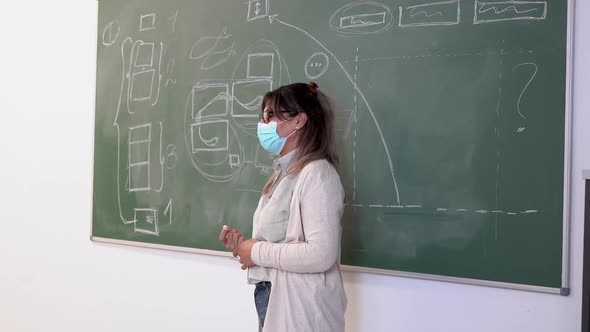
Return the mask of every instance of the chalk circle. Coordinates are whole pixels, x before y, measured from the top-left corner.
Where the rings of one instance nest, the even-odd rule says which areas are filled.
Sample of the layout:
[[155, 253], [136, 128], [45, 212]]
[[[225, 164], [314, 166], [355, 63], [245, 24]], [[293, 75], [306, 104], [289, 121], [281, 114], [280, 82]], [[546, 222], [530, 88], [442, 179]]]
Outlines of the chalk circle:
[[305, 64], [305, 73], [308, 79], [312, 80], [320, 77], [327, 71], [329, 64], [329, 57], [325, 53], [321, 52], [316, 52], [311, 55], [308, 59]]
[[[361, 2], [354, 2], [346, 5], [337, 10], [330, 18], [329, 26], [333, 30], [339, 33], [357, 35], [370, 34], [383, 32], [390, 29], [394, 23], [394, 15], [389, 7], [381, 3], [370, 1], [363, 1]], [[419, 12], [413, 15], [419, 15], [424, 13]]]
[[120, 28], [117, 22], [116, 21], [112, 21], [107, 24], [108, 25], [104, 28], [102, 36], [102, 41], [103, 45], [108, 46], [109, 46], [113, 45], [116, 41], [118, 37], [120, 32]]

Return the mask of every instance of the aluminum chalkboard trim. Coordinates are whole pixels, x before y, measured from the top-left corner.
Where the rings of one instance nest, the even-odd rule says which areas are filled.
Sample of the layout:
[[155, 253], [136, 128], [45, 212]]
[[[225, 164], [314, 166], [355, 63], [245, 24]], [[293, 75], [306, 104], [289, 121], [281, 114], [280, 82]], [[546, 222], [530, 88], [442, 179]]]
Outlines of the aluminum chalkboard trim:
[[574, 51], [573, 47], [574, 37], [574, 0], [567, 0], [567, 35], [566, 68], [565, 124], [564, 153], [564, 193], [563, 212], [562, 255], [562, 290], [561, 295], [569, 295], [570, 281], [570, 267], [571, 215], [571, 195], [572, 141], [573, 137], [572, 133], [573, 93], [573, 77]]
[[134, 241], [122, 240], [99, 237], [94, 236], [90, 236], [90, 240], [94, 242], [109, 243], [113, 244], [126, 245], [147, 248], [160, 249], [180, 252], [193, 253], [212, 255], [216, 256], [229, 257], [234, 258], [231, 252], [220, 251], [185, 247], [169, 245], [157, 244]]
[[90, 236], [90, 240], [94, 242], [117, 244], [144, 248], [157, 249], [168, 250], [173, 251], [190, 253], [197, 254], [201, 254], [225, 257], [236, 259], [231, 252], [222, 251], [205, 249], [190, 248], [188, 247], [173, 246], [165, 244], [150, 243], [134, 241], [121, 240], [111, 239], [103, 237], [95, 236]]
[[464, 284], [479, 286], [519, 290], [555, 294], [566, 296], [570, 294], [570, 289], [565, 287], [560, 288], [556, 288], [523, 284], [511, 283], [485, 280], [446, 276], [430, 274], [426, 274], [410, 272], [390, 270], [342, 265], [342, 270], [375, 274], [379, 274], [418, 279]]

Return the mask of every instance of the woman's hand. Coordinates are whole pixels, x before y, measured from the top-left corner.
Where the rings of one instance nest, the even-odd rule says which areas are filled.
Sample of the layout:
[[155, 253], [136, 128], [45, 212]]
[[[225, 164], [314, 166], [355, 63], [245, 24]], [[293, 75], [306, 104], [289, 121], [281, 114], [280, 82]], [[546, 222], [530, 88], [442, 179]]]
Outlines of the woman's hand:
[[251, 258], [251, 253], [253, 245], [259, 240], [253, 239], [249, 239], [251, 240], [247, 240], [240, 243], [236, 251], [234, 251], [234, 255], [235, 257], [237, 251], [237, 256], [239, 256], [239, 261], [242, 265], [241, 264], [241, 269], [244, 270], [255, 265]]
[[219, 236], [219, 241], [228, 249], [232, 250], [235, 258], [237, 255], [237, 249], [240, 243], [242, 243], [245, 239], [243, 235], [236, 229], [230, 227], [226, 225], [224, 225], [221, 232]]

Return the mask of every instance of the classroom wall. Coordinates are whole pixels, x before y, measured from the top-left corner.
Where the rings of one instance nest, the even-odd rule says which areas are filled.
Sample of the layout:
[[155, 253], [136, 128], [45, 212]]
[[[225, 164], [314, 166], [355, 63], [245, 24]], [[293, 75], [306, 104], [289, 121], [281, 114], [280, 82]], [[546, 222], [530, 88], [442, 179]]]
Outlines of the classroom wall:
[[[0, 53], [0, 154], [0, 331], [256, 331], [256, 321], [252, 298], [252, 287], [245, 284], [245, 275], [235, 261], [226, 258], [94, 243], [89, 240], [91, 220], [91, 185], [93, 161], [93, 135], [97, 0], [32, 1], [3, 1], [0, 5], [0, 33], [2, 45]], [[574, 105], [571, 268], [572, 294], [568, 297], [528, 292], [348, 272], [344, 275], [348, 294], [347, 331], [387, 331], [420, 332], [428, 331], [477, 332], [567, 332], [580, 330], [583, 214], [581, 169], [590, 167], [590, 128], [590, 63], [586, 60], [590, 51], [590, 22], [583, 19], [590, 14], [590, 2], [578, 1], [576, 5], [575, 100]]]

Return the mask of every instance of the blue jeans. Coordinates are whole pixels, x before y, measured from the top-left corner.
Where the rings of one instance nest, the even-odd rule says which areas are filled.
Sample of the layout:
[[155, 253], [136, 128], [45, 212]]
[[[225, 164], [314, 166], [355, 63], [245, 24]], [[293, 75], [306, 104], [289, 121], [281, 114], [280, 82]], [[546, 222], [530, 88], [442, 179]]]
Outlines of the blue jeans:
[[261, 331], [264, 325], [265, 318], [268, 306], [269, 299], [271, 290], [271, 282], [264, 281], [256, 284], [254, 295], [254, 299], [257, 313], [259, 321], [259, 331]]

